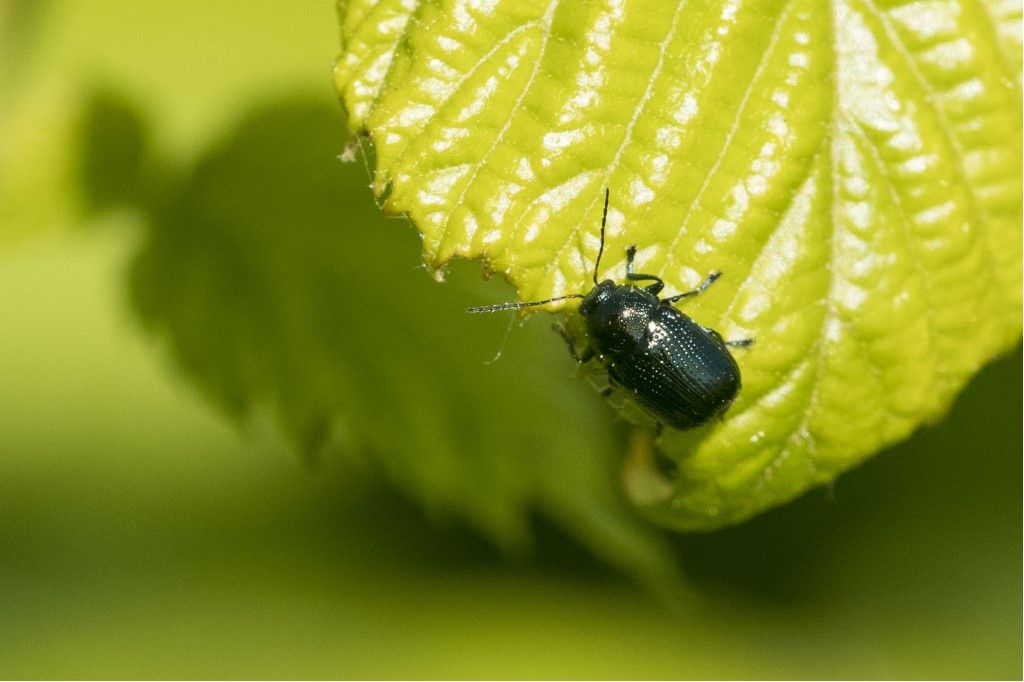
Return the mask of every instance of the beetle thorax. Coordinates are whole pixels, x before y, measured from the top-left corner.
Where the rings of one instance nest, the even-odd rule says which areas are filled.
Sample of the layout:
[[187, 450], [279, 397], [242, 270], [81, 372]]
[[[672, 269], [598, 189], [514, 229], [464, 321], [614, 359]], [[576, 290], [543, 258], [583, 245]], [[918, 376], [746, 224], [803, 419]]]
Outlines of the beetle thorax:
[[603, 354], [614, 354], [635, 348], [644, 341], [651, 318], [659, 303], [657, 296], [632, 285], [618, 285], [610, 280], [605, 280], [595, 287], [581, 303], [580, 312], [585, 320], [589, 337], [596, 350]]

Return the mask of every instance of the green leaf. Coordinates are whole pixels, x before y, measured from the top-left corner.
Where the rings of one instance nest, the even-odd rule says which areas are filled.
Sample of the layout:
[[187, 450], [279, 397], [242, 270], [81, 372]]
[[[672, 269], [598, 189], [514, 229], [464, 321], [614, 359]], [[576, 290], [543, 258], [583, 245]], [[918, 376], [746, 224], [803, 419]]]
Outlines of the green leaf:
[[835, 0], [568, 3], [515, 0], [397, 2], [354, 0], [342, 5], [344, 47], [335, 78], [353, 129], [369, 132], [377, 153], [375, 187], [388, 211], [406, 213], [423, 234], [426, 262], [439, 269], [453, 257], [482, 258], [530, 300], [587, 290], [595, 257], [603, 188], [613, 192], [603, 276], [621, 275], [626, 245], [638, 244], [640, 269], [665, 278], [668, 293], [693, 288], [712, 268], [725, 272], [721, 282], [685, 308], [696, 320], [732, 338], [755, 337], [755, 347], [737, 353], [745, 386], [724, 421], [694, 432], [664, 432], [656, 449], [675, 464], [669, 477], [651, 454], [631, 459], [627, 480], [632, 498], [661, 523], [683, 529], [707, 529], [739, 521], [822, 483], [944, 413], [956, 393], [981, 365], [1015, 341], [1021, 330], [1020, 4], [1015, 2]]
[[[75, 153], [83, 142], [76, 127], [94, 92], [116, 93], [120, 99], [143, 104], [155, 113], [155, 125], [114, 140], [107, 161], [120, 154], [130, 158], [137, 133], [153, 133], [146, 146], [165, 166], [144, 170], [164, 172], [208, 146], [212, 138], [234, 123], [249, 103], [265, 101], [271, 93], [286, 91], [323, 92], [324, 68], [336, 50], [336, 40], [329, 29], [333, 8], [302, 3], [276, 3], [265, 11], [240, 12], [236, 0], [187, 0], [172, 7], [107, 0], [83, 3], [66, 0], [11, 0], [0, 3], [0, 259], [32, 236], [62, 230], [76, 223], [82, 212], [77, 200]], [[130, 167], [109, 166], [109, 170], [134, 185]], [[231, 50], [223, 50], [224, 36], [230, 36]], [[202, 68], [173, 68], [177, 65], [203, 64]]]
[[[450, 286], [435, 287], [418, 262], [415, 234], [401, 223], [383, 219], [366, 188], [367, 172], [361, 164], [339, 162], [341, 115], [328, 104], [299, 101], [267, 106], [241, 122], [237, 130], [200, 160], [166, 203], [148, 207], [152, 225], [131, 269], [131, 300], [147, 327], [166, 339], [179, 363], [221, 405], [240, 418], [268, 410], [312, 458], [336, 456], [381, 475], [438, 516], [471, 524], [513, 555], [530, 551], [533, 516], [538, 512], [577, 537], [604, 558], [661, 591], [679, 591], [680, 581], [663, 537], [635, 514], [616, 486], [615, 463], [625, 435], [603, 418], [601, 401], [572, 379], [572, 365], [562, 348], [551, 344], [547, 325], [530, 325], [510, 336], [500, 361], [486, 364], [501, 347], [505, 325], [465, 314], [466, 306], [483, 298], [478, 267], [453, 271]], [[90, 119], [100, 126], [112, 118], [96, 116]]]
[[75, 159], [78, 164], [75, 174], [87, 212], [100, 213], [122, 206], [129, 206], [150, 201], [150, 196], [168, 183], [168, 162], [155, 158], [150, 130], [131, 102], [113, 90], [100, 90], [91, 93], [85, 98], [80, 119], [77, 125]]

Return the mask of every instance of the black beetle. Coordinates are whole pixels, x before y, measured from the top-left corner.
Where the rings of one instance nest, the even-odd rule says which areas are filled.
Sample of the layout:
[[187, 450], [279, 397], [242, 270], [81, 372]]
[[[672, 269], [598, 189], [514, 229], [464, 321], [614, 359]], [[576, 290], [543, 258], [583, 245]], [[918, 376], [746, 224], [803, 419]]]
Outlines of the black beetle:
[[[627, 249], [626, 279], [630, 281], [652, 281], [649, 285], [617, 284], [611, 280], [598, 281], [598, 271], [604, 247], [609, 194], [606, 188], [599, 252], [593, 272], [594, 287], [588, 294], [571, 294], [541, 301], [508, 303], [470, 308], [471, 313], [490, 312], [536, 306], [571, 298], [583, 299], [579, 307], [588, 335], [588, 348], [577, 359], [584, 363], [596, 356], [606, 368], [611, 382], [623, 388], [658, 421], [679, 429], [696, 427], [724, 413], [734, 400], [740, 388], [740, 370], [727, 346], [750, 346], [752, 339], [727, 342], [715, 331], [700, 325], [673, 307], [672, 303], [701, 293], [722, 275], [714, 270], [696, 289], [662, 299], [657, 296], [665, 286], [662, 279], [654, 275], [633, 272], [635, 245]], [[577, 356], [572, 341], [567, 337], [572, 355]]]

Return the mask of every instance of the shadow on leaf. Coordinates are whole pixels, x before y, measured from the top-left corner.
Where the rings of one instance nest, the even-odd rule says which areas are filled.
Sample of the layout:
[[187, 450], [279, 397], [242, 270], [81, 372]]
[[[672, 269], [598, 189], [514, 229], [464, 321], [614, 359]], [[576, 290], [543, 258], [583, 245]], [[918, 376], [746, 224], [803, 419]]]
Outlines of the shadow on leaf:
[[[410, 226], [383, 218], [370, 196], [364, 165], [338, 161], [344, 126], [339, 114], [320, 104], [284, 103], [257, 111], [195, 165], [169, 200], [151, 208], [151, 227], [131, 268], [130, 283], [133, 306], [147, 327], [168, 341], [181, 366], [225, 408], [240, 419], [256, 408], [270, 408], [289, 437], [311, 456], [342, 456], [352, 465], [380, 473], [433, 514], [465, 520], [514, 555], [530, 550], [535, 541], [535, 513], [582, 541], [593, 552], [647, 583], [674, 590], [680, 584], [663, 535], [635, 517], [619, 491], [615, 475], [624, 426], [613, 422], [593, 392], [573, 378], [573, 365], [541, 316], [515, 330], [502, 342], [508, 318], [465, 315], [466, 306], [482, 302], [487, 288], [476, 264], [454, 263], [443, 286], [433, 282], [419, 262], [420, 244]], [[501, 361], [484, 364], [505, 343]]]

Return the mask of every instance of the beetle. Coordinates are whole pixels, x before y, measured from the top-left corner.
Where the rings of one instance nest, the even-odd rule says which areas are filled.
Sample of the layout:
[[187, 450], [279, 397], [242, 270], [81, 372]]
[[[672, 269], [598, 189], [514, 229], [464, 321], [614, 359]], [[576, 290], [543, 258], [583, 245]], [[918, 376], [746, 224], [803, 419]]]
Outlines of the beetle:
[[[748, 347], [754, 340], [725, 341], [719, 333], [698, 323], [674, 307], [675, 302], [699, 295], [720, 278], [721, 273], [713, 270], [696, 289], [663, 298], [658, 298], [665, 285], [661, 277], [634, 271], [635, 245], [627, 248], [626, 283], [619, 284], [610, 279], [597, 280], [605, 242], [605, 230], [610, 192], [606, 188], [601, 227], [600, 246], [593, 273], [594, 286], [587, 294], [570, 294], [540, 301], [504, 303], [470, 308], [467, 312], [478, 313], [526, 308], [572, 298], [582, 299], [579, 308], [588, 336], [588, 347], [578, 357], [571, 339], [564, 333], [572, 354], [582, 363], [596, 357], [606, 369], [611, 383], [622, 388], [659, 422], [681, 430], [697, 427], [723, 414], [733, 402], [741, 386], [739, 367], [728, 347]], [[641, 287], [632, 282], [651, 282]]]

